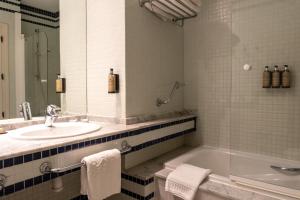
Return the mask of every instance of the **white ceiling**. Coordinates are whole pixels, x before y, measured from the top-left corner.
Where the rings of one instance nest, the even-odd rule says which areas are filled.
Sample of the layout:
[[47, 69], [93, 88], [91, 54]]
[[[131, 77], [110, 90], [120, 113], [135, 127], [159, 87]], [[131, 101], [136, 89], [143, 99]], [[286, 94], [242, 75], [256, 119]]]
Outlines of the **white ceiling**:
[[59, 10], [59, 0], [21, 0], [21, 3], [27, 5], [38, 8], [49, 11], [54, 12], [60, 11]]

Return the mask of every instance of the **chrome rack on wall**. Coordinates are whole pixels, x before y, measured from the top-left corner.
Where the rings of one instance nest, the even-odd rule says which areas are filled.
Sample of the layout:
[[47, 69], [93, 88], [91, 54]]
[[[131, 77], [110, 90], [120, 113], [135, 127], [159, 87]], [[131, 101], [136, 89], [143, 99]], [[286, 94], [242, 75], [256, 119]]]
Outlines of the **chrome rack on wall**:
[[196, 17], [199, 10], [200, 4], [195, 3], [196, 0], [139, 0], [140, 6], [144, 7], [157, 17], [164, 21], [173, 23], [177, 25], [182, 26], [184, 25], [184, 20]]

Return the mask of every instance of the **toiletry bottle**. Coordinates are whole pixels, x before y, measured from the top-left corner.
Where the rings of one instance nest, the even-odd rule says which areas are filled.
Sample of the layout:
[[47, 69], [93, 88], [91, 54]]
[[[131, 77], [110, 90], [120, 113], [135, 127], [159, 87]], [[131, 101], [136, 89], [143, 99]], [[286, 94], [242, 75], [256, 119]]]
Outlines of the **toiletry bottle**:
[[270, 88], [271, 86], [271, 77], [272, 79], [271, 72], [269, 71], [269, 67], [267, 66], [265, 66], [265, 69], [263, 73], [263, 88]]
[[113, 72], [113, 70], [111, 67], [110, 72], [108, 78], [108, 93], [116, 93], [116, 77]]
[[4, 129], [5, 128], [0, 128], [0, 135], [3, 134], [5, 134], [6, 133]]
[[284, 71], [282, 73], [282, 88], [290, 88], [290, 72], [288, 68], [288, 65], [284, 65]]
[[272, 88], [280, 88], [280, 72], [277, 65], [275, 66], [274, 67], [274, 71], [272, 73]]
[[61, 78], [59, 73], [58, 75], [57, 73], [56, 86], [56, 93], [65, 93], [66, 83], [65, 78]]

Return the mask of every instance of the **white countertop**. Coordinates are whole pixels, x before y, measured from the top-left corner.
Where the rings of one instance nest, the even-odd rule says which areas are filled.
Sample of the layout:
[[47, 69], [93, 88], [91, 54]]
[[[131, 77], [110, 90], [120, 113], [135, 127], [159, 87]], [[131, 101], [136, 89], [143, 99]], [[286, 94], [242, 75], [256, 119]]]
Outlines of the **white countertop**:
[[92, 139], [106, 136], [118, 134], [122, 132], [130, 131], [147, 127], [155, 125], [188, 118], [195, 117], [194, 115], [186, 115], [186, 116], [162, 119], [130, 125], [109, 123], [105, 122], [89, 122], [94, 123], [101, 125], [102, 127], [100, 130], [93, 133], [88, 134], [74, 137], [62, 138], [58, 139], [40, 140], [32, 141], [34, 140], [19, 140], [10, 138], [7, 134], [0, 135], [0, 161], [7, 158], [34, 152], [38, 151], [42, 151], [48, 149], [61, 146]]

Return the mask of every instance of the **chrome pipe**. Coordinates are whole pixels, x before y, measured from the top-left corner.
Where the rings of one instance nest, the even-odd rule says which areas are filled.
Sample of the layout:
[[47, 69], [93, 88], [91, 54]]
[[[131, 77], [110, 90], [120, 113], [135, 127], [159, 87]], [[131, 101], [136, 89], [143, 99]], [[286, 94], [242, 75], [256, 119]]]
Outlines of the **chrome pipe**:
[[[61, 173], [78, 168], [79, 168], [85, 165], [84, 163], [78, 163], [64, 167], [60, 168], [52, 168], [50, 163], [49, 162], [45, 162], [40, 165], [40, 170], [41, 174], [56, 173], [54, 174]], [[132, 150], [132, 146], [129, 145], [125, 139], [124, 141], [122, 141], [120, 153], [123, 154], [130, 152]]]
[[279, 166], [271, 165], [270, 167], [275, 170], [283, 172], [296, 173], [300, 173], [300, 168], [292, 168]]
[[0, 175], [0, 191], [4, 189], [5, 187], [5, 185], [7, 178], [5, 175], [1, 174]]

